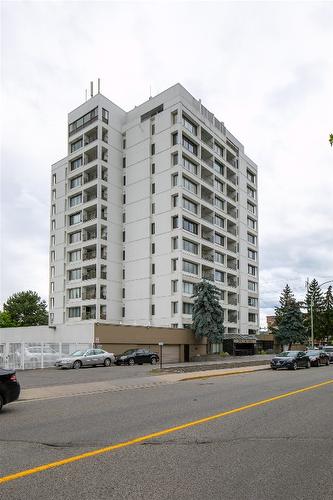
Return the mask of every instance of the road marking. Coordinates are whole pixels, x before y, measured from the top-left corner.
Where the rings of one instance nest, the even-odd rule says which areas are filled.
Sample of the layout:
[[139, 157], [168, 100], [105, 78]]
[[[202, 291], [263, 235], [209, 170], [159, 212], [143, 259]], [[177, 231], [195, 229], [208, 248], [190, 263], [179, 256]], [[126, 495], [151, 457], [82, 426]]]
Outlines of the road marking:
[[5, 476], [0, 477], [0, 485], [4, 483], [41, 472], [52, 469], [88, 458], [103, 454], [140, 443], [172, 433], [209, 422], [256, 407], [305, 392], [323, 387], [333, 383], [333, 379], [317, 384], [285, 393], [266, 399], [255, 402], [230, 410], [179, 425], [156, 432], [127, 441], [88, 452], [61, 460], [53, 462], [29, 469]]

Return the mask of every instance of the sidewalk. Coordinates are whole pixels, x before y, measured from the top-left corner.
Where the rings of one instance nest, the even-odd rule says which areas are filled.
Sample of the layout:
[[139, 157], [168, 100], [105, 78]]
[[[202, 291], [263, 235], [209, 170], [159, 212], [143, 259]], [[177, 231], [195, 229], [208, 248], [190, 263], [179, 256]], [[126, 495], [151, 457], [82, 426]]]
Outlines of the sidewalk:
[[36, 388], [23, 389], [18, 403], [27, 401], [52, 399], [102, 393], [148, 388], [152, 388], [192, 380], [233, 375], [245, 374], [268, 369], [267, 364], [254, 366], [244, 366], [236, 369], [232, 368], [213, 369], [205, 373], [201, 370], [195, 371], [185, 375], [184, 373], [169, 373], [160, 375], [136, 378], [123, 379], [112, 381], [106, 381], [92, 382], [80, 384], [51, 386]]

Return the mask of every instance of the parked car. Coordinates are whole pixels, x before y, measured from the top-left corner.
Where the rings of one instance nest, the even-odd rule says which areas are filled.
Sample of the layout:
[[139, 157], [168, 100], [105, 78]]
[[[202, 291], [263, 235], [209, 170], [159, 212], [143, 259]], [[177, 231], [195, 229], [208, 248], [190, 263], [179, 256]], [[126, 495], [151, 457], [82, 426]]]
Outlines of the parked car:
[[59, 359], [55, 362], [55, 367], [66, 368], [71, 368], [78, 369], [84, 366], [92, 366], [103, 365], [109, 367], [115, 361], [115, 357], [114, 353], [111, 353], [101, 349], [89, 349], [87, 350], [82, 350], [76, 351], [63, 358]]
[[312, 366], [316, 366], [319, 367], [320, 365], [324, 365], [328, 366], [330, 361], [329, 360], [329, 355], [325, 352], [323, 350], [313, 349], [305, 351], [307, 352], [305, 353], [309, 356], [310, 360]]
[[4, 405], [9, 403], [18, 399], [20, 392], [20, 386], [17, 380], [15, 370], [7, 370], [0, 368], [0, 411]]
[[24, 352], [24, 358], [25, 362], [40, 363], [43, 357], [43, 363], [52, 363], [59, 358], [59, 353], [50, 346], [45, 345], [43, 346], [37, 346], [25, 347]]
[[280, 353], [271, 360], [271, 369], [276, 370], [282, 368], [292, 369], [295, 370], [300, 367], [311, 368], [311, 362], [309, 357], [306, 352], [300, 351], [285, 351]]
[[150, 363], [154, 366], [159, 360], [159, 355], [146, 349], [132, 349], [128, 350], [121, 354], [116, 356], [116, 360], [115, 362], [118, 366], [124, 364], [132, 365], [137, 364]]
[[333, 346], [323, 346], [322, 349], [322, 351], [326, 352], [329, 356], [329, 360], [332, 364], [333, 362]]

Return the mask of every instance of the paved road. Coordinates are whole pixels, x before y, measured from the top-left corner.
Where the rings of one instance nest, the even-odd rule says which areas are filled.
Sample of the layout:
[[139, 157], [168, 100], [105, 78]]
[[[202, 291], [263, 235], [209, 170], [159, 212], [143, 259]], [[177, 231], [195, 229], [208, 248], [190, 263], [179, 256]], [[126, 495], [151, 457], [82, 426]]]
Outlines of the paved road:
[[333, 402], [333, 370], [332, 366], [295, 371], [263, 372], [179, 383], [156, 388], [12, 404], [5, 408], [1, 416], [0, 477], [6, 475], [101, 448], [107, 445], [123, 442], [182, 424], [327, 381], [329, 384], [250, 408], [155, 438], [143, 438], [142, 442], [31, 475], [0, 485], [0, 498], [19, 500], [27, 498], [42, 499], [95, 499], [126, 498], [176, 499], [279, 500], [286, 498], [305, 500], [316, 498], [333, 499], [333, 445], [332, 424]]

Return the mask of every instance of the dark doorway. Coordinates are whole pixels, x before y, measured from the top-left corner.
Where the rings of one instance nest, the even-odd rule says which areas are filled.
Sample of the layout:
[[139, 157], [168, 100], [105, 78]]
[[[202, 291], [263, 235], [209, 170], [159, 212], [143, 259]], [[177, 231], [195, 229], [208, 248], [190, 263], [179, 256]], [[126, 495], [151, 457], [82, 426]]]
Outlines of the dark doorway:
[[190, 348], [189, 344], [185, 344], [184, 347], [184, 362], [188, 362], [190, 361], [190, 357], [189, 353], [190, 351], [189, 346]]

